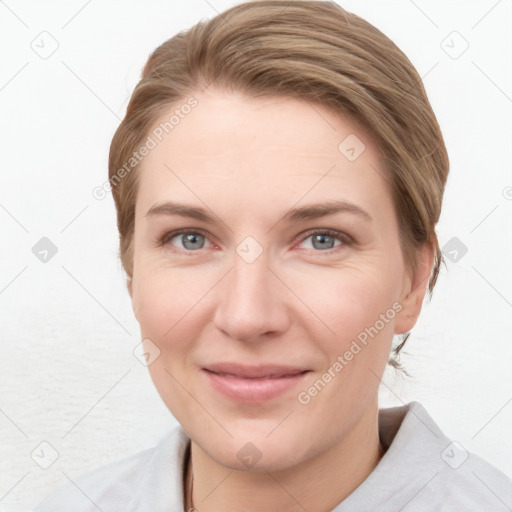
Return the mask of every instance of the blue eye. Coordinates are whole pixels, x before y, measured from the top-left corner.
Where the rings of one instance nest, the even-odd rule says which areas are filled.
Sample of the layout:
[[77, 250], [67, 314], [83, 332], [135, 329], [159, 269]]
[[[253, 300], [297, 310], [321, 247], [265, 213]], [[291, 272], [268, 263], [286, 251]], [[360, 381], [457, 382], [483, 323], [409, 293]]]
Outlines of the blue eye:
[[[317, 253], [324, 253], [328, 254], [334, 252], [338, 249], [352, 244], [353, 240], [348, 234], [334, 230], [325, 229], [313, 231], [301, 236], [299, 245], [305, 244], [309, 240], [306, 247], [302, 249], [310, 249]], [[158, 246], [162, 247], [170, 245], [176, 248], [177, 253], [197, 252], [207, 247], [206, 243], [212, 245], [206, 234], [198, 230], [192, 230], [182, 229], [164, 234], [158, 241]]]
[[340, 233], [336, 236], [329, 231], [324, 232], [318, 231], [306, 237], [303, 241], [304, 242], [309, 239], [311, 239], [311, 246], [315, 249], [322, 251], [332, 249], [342, 244], [343, 242], [341, 239]]
[[336, 250], [336, 248], [342, 245], [350, 245], [351, 239], [347, 234], [329, 229], [326, 230], [318, 230], [309, 233], [306, 237], [302, 238], [302, 244], [309, 240], [311, 240], [307, 249], [316, 249], [315, 253], [324, 251], [333, 252], [332, 249]]
[[180, 232], [169, 233], [165, 235], [162, 240], [162, 245], [170, 244], [175, 245], [172, 241], [176, 239], [180, 243], [184, 246], [182, 247], [177, 247], [180, 249], [184, 249], [190, 251], [194, 251], [203, 248], [207, 239], [205, 235], [201, 233], [193, 231], [184, 231]]

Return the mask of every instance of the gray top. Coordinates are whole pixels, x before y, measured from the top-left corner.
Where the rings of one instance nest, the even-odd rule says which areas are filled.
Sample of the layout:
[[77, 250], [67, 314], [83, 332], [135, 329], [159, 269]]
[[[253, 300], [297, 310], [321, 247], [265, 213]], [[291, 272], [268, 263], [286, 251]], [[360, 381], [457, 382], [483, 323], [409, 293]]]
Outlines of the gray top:
[[[512, 512], [512, 481], [504, 474], [477, 456], [469, 453], [459, 444], [447, 438], [419, 402], [411, 402], [406, 406], [379, 410], [379, 432], [381, 440], [387, 451], [375, 469], [358, 488], [336, 507], [332, 512], [352, 512], [377, 511], [381, 512], [458, 511]], [[181, 427], [177, 426], [154, 447], [92, 471], [59, 488], [35, 508], [33, 512], [167, 512], [183, 512], [183, 469], [185, 453], [190, 440]]]

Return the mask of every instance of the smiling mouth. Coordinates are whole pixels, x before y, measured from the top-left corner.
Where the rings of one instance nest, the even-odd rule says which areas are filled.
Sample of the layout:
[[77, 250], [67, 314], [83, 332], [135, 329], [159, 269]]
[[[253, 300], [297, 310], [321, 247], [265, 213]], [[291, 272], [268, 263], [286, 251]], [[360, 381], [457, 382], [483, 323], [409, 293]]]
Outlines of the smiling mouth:
[[202, 372], [213, 389], [232, 400], [249, 403], [260, 403], [277, 397], [293, 389], [311, 370], [273, 365], [257, 366], [247, 366], [229, 363], [211, 365], [207, 368], [203, 368]]

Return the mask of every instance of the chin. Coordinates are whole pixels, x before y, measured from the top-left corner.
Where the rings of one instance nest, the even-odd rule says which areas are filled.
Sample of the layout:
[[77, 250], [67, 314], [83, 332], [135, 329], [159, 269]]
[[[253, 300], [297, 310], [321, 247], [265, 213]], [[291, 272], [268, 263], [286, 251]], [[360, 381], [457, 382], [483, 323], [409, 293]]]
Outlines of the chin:
[[212, 451], [206, 450], [209, 456], [219, 464], [234, 471], [261, 473], [285, 471], [297, 465], [306, 454], [297, 454], [296, 444], [285, 446], [278, 446], [277, 443], [267, 442], [258, 444], [248, 441], [240, 445], [236, 442], [220, 450], [216, 447], [211, 447]]
[[[271, 429], [265, 428], [265, 434], [261, 435], [248, 427], [232, 431], [233, 437], [223, 436], [219, 438], [209, 435], [193, 438], [196, 445], [218, 464], [235, 471], [249, 471], [257, 473], [284, 471], [293, 467], [310, 456], [311, 446], [304, 441], [312, 436], [305, 436], [294, 430], [282, 430], [279, 434], [273, 433], [267, 436]], [[272, 429], [279, 423], [274, 422]]]

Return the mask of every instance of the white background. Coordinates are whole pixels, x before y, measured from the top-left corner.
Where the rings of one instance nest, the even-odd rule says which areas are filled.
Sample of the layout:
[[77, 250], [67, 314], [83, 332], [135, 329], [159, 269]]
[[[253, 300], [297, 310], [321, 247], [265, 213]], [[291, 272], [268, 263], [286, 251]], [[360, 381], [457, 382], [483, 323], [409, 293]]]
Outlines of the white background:
[[[2, 338], [0, 414], [1, 461], [0, 508], [3, 512], [28, 510], [59, 485], [87, 471], [155, 444], [175, 422], [154, 389], [146, 369], [131, 353], [140, 340], [117, 254], [117, 235], [112, 197], [96, 200], [91, 190], [106, 181], [109, 144], [150, 51], [173, 34], [235, 3], [223, 0], [165, 1], [4, 1], [0, 2], [0, 103], [1, 107], [0, 148], [2, 186], [0, 190], [1, 259], [0, 287]], [[510, 27], [512, 8], [511, 0], [449, 1], [416, 0], [372, 1], [349, 0], [339, 3], [377, 26], [402, 48], [421, 74], [443, 132], [452, 164], [439, 231], [441, 245], [456, 236], [469, 250], [456, 264], [447, 260], [431, 303], [427, 304], [402, 359], [412, 377], [402, 378], [389, 374], [382, 389], [382, 406], [420, 400], [448, 436], [512, 476], [512, 387], [511, 383], [512, 325], [512, 161], [511, 138], [512, 88]], [[58, 452], [58, 459], [45, 471], [36, 464], [30, 454], [45, 440]], [[59, 248], [57, 253], [47, 264], [38, 261], [31, 249], [45, 235]], [[31, 48], [45, 38], [45, 49], [51, 48], [51, 39], [40, 32], [47, 31], [59, 44], [54, 54], [44, 60]], [[458, 59], [451, 58], [465, 44], [456, 30], [470, 46]]]

